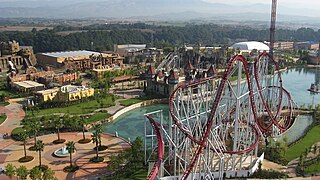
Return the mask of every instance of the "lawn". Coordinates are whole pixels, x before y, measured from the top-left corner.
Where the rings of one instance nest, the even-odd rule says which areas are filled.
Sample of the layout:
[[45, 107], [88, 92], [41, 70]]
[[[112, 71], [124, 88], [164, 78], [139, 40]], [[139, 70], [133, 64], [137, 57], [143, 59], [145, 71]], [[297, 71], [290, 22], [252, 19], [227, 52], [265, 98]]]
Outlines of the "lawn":
[[305, 137], [304, 137], [295, 144], [289, 147], [286, 153], [286, 154], [285, 158], [289, 161], [299, 157], [299, 156], [305, 152], [305, 149], [310, 147], [315, 143], [320, 141], [320, 125], [314, 127], [308, 131]]
[[10, 104], [9, 102], [0, 102], [0, 106], [6, 106]]
[[97, 113], [89, 117], [87, 121], [88, 123], [92, 123], [103, 119], [107, 118], [111, 116], [110, 114], [106, 113], [98, 112], [100, 113]]
[[147, 170], [145, 169], [141, 169], [137, 171], [133, 174], [132, 174], [130, 178], [126, 178], [123, 180], [145, 180], [147, 176]]
[[138, 103], [144, 101], [142, 99], [132, 98], [133, 99], [128, 99], [119, 101], [120, 103], [120, 105], [125, 106], [130, 106], [130, 105]]
[[318, 173], [320, 172], [320, 162], [318, 162], [309, 166], [304, 169], [305, 173], [309, 174], [313, 174]]
[[0, 114], [0, 125], [6, 120], [7, 116], [4, 114]]
[[120, 105], [125, 106], [130, 106], [130, 105], [138, 103], [144, 101], [154, 99], [159, 99], [164, 98], [163, 96], [155, 95], [151, 95], [147, 96], [143, 96], [138, 98], [127, 99], [118, 101], [120, 102]]
[[[87, 102], [83, 102], [78, 104], [71, 105], [67, 107], [54, 108], [42, 109], [38, 110], [40, 111], [34, 111], [35, 115], [46, 115], [56, 113], [68, 113], [74, 115], [81, 114], [85, 114], [93, 112], [93, 111], [102, 107], [101, 104], [105, 109], [105, 107], [109, 107], [115, 105], [115, 104], [113, 101], [112, 96], [107, 96], [106, 98], [99, 100], [103, 102], [103, 104], [99, 103], [95, 100], [91, 100]], [[27, 111], [28, 116], [29, 115], [32, 115], [31, 111]]]

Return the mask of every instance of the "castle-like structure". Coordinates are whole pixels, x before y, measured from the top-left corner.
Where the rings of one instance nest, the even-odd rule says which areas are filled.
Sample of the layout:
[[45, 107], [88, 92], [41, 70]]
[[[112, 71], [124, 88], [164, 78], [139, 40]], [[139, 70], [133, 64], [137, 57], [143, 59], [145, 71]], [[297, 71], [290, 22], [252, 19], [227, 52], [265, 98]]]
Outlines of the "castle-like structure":
[[189, 60], [186, 66], [182, 69], [172, 69], [168, 72], [164, 70], [161, 70], [157, 72], [154, 67], [150, 65], [145, 73], [145, 77], [146, 79], [145, 83], [145, 87], [144, 89], [146, 94], [154, 94], [161, 95], [167, 97], [172, 93], [179, 83], [197, 80], [198, 79], [214, 76], [218, 74], [218, 72], [214, 67], [212, 64], [209, 68], [210, 69], [196, 69]]

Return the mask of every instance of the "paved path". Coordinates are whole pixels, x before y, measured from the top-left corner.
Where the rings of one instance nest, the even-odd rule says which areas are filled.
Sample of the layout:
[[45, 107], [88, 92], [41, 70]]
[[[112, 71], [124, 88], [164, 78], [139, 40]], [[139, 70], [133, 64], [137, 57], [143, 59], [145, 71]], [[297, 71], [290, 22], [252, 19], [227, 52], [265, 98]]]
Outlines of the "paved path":
[[114, 114], [121, 109], [125, 107], [120, 105], [120, 101], [124, 99], [117, 99], [115, 102], [115, 106], [112, 106], [104, 109], [107, 110], [108, 113], [113, 115]]
[[9, 100], [10, 104], [4, 107], [2, 105], [0, 108], [0, 113], [4, 113], [7, 115], [7, 119], [0, 125], [0, 136], [2, 139], [2, 135], [5, 133], [6, 133], [10, 134], [13, 129], [19, 126], [22, 119], [24, 118], [25, 114], [25, 113], [22, 108], [22, 105], [18, 103], [19, 99], [14, 101], [12, 99], [10, 102]]
[[[66, 140], [65, 144], [53, 144], [52, 141], [57, 139], [57, 135], [53, 134], [42, 136], [38, 138], [44, 141], [45, 147], [42, 153], [42, 164], [47, 165], [55, 172], [55, 176], [59, 179], [83, 179], [97, 175], [102, 175], [108, 173], [107, 168], [108, 164], [106, 163], [109, 159], [107, 158], [112, 154], [116, 154], [125, 149], [131, 146], [124, 140], [113, 136], [108, 134], [102, 134], [102, 144], [108, 146], [109, 148], [103, 152], [99, 152], [100, 156], [103, 156], [106, 160], [102, 163], [90, 163], [89, 160], [90, 158], [95, 157], [95, 150], [93, 149], [96, 145], [91, 142], [86, 144], [81, 144], [77, 143], [78, 139], [82, 139], [82, 133], [73, 132], [71, 133], [61, 133], [61, 138]], [[24, 165], [29, 169], [33, 168], [34, 166], [38, 165], [39, 161], [38, 156], [38, 152], [32, 151], [27, 150], [27, 155], [30, 155], [34, 157], [33, 161], [26, 163], [19, 163], [18, 160], [19, 158], [23, 157], [23, 144], [20, 142], [13, 142], [0, 150], [0, 161], [3, 160], [4, 164], [11, 163], [16, 166]], [[69, 165], [69, 156], [63, 158], [59, 158], [52, 156], [53, 152], [58, 149], [64, 146], [67, 141], [73, 141], [76, 142], [76, 152], [73, 156], [73, 162], [78, 165], [80, 169], [74, 173], [67, 173], [63, 171], [63, 168]], [[34, 142], [33, 139], [29, 139], [27, 143], [27, 148], [33, 145]], [[86, 137], [90, 139], [91, 133], [86, 133]]]
[[[52, 134], [39, 137], [45, 144], [45, 150], [42, 152], [43, 156], [42, 160], [43, 164], [48, 165], [53, 170], [58, 179], [83, 179], [88, 177], [97, 176], [108, 173], [106, 168], [108, 159], [108, 157], [112, 154], [118, 153], [124, 149], [131, 146], [123, 139], [114, 137], [112, 135], [104, 134], [102, 136], [102, 143], [108, 146], [108, 149], [100, 153], [100, 155], [105, 157], [105, 162], [96, 164], [89, 162], [89, 159], [95, 156], [94, 143], [82, 144], [77, 143], [78, 139], [82, 139], [82, 133], [75, 132], [71, 133], [61, 133], [61, 138], [66, 139], [68, 141], [72, 141], [76, 142], [77, 151], [73, 158], [73, 162], [80, 166], [80, 169], [74, 173], [67, 173], [63, 172], [63, 168], [69, 165], [69, 157], [61, 158], [52, 157], [52, 153], [57, 149], [65, 145], [63, 144], [56, 145], [51, 142], [57, 138], [57, 134]], [[7, 115], [7, 119], [0, 125], [0, 168], [4, 168], [7, 163], [11, 163], [17, 166], [24, 165], [29, 169], [30, 169], [38, 164], [38, 153], [33, 151], [27, 151], [27, 155], [30, 155], [34, 157], [33, 161], [26, 163], [19, 163], [17, 159], [23, 157], [23, 146], [21, 142], [17, 142], [10, 139], [2, 139], [4, 133], [10, 134], [12, 130], [20, 125], [21, 120], [25, 117], [25, 113], [19, 103], [23, 99], [13, 99], [9, 101], [9, 105], [4, 107], [0, 106], [0, 113], [4, 113]], [[109, 108], [109, 113], [114, 113], [122, 108], [122, 107], [117, 99], [115, 107]], [[33, 145], [33, 139], [28, 139], [27, 148]], [[1, 180], [10, 179], [4, 175], [0, 175]], [[87, 138], [91, 138], [91, 133], [86, 133]]]

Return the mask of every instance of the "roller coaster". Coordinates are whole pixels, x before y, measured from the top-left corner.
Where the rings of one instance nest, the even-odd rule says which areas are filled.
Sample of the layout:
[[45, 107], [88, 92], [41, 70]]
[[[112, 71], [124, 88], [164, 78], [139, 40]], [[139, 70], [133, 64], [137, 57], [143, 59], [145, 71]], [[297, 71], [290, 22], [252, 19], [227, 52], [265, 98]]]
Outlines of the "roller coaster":
[[[145, 162], [149, 164], [150, 169], [147, 179], [184, 179], [221, 179], [227, 177], [248, 177], [256, 170], [259, 163], [263, 158], [263, 154], [258, 157], [258, 146], [264, 143], [268, 138], [282, 134], [292, 125], [294, 118], [293, 102], [290, 93], [283, 87], [280, 70], [277, 64], [267, 52], [262, 52], [254, 62], [249, 62], [241, 55], [236, 55], [230, 59], [228, 67], [223, 74], [179, 84], [169, 97], [169, 122], [163, 119], [162, 110], [146, 114], [145, 133]], [[151, 122], [148, 126], [147, 121]]]

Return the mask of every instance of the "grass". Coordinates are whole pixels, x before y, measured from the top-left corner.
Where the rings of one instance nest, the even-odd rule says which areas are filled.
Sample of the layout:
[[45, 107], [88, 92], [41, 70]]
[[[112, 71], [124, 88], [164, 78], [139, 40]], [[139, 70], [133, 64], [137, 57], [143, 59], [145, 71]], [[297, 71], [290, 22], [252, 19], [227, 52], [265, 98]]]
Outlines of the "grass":
[[289, 161], [299, 157], [299, 156], [305, 152], [305, 149], [310, 147], [315, 143], [320, 141], [320, 125], [316, 125], [318, 126], [315, 126], [307, 132], [307, 134], [300, 140], [296, 143], [289, 147], [286, 153], [285, 158]]
[[143, 96], [138, 98], [134, 98], [122, 100], [118, 101], [120, 102], [120, 105], [124, 106], [128, 106], [144, 101], [154, 99], [159, 99], [164, 98], [163, 96], [159, 95], [146, 95], [148, 96]]
[[111, 114], [99, 112], [97, 113], [96, 113], [88, 118], [87, 121], [89, 124], [97, 121], [111, 117]]
[[6, 106], [10, 104], [9, 102], [0, 102], [0, 106]]
[[[67, 107], [52, 108], [44, 109], [40, 109], [39, 111], [35, 111], [35, 115], [44, 115], [56, 113], [68, 113], [74, 115], [90, 113], [97, 109], [101, 108], [101, 104], [99, 103], [95, 100], [89, 100], [91, 101], [83, 102], [82, 102], [78, 104], [71, 105]], [[100, 100], [104, 101], [103, 102], [103, 107], [109, 107], [115, 105], [115, 104], [112, 99], [112, 96], [108, 96], [105, 98]], [[32, 116], [32, 115], [31, 111], [28, 111], [27, 114]]]
[[309, 166], [304, 169], [304, 172], [308, 174], [312, 174], [319, 173], [320, 171], [320, 162], [318, 162]]
[[137, 171], [128, 178], [123, 179], [125, 180], [142, 180], [146, 179], [147, 175], [147, 170], [148, 169], [144, 168], [142, 169], [141, 169]]
[[6, 120], [7, 116], [4, 114], [0, 114], [0, 125]]
[[21, 127], [16, 127], [18, 128], [13, 129], [11, 133], [11, 136], [14, 140], [19, 141], [20, 139], [20, 138], [19, 134], [23, 132], [25, 130]]
[[144, 101], [142, 99], [132, 98], [133, 99], [128, 99], [119, 101], [120, 103], [120, 105], [124, 106], [128, 106]]

